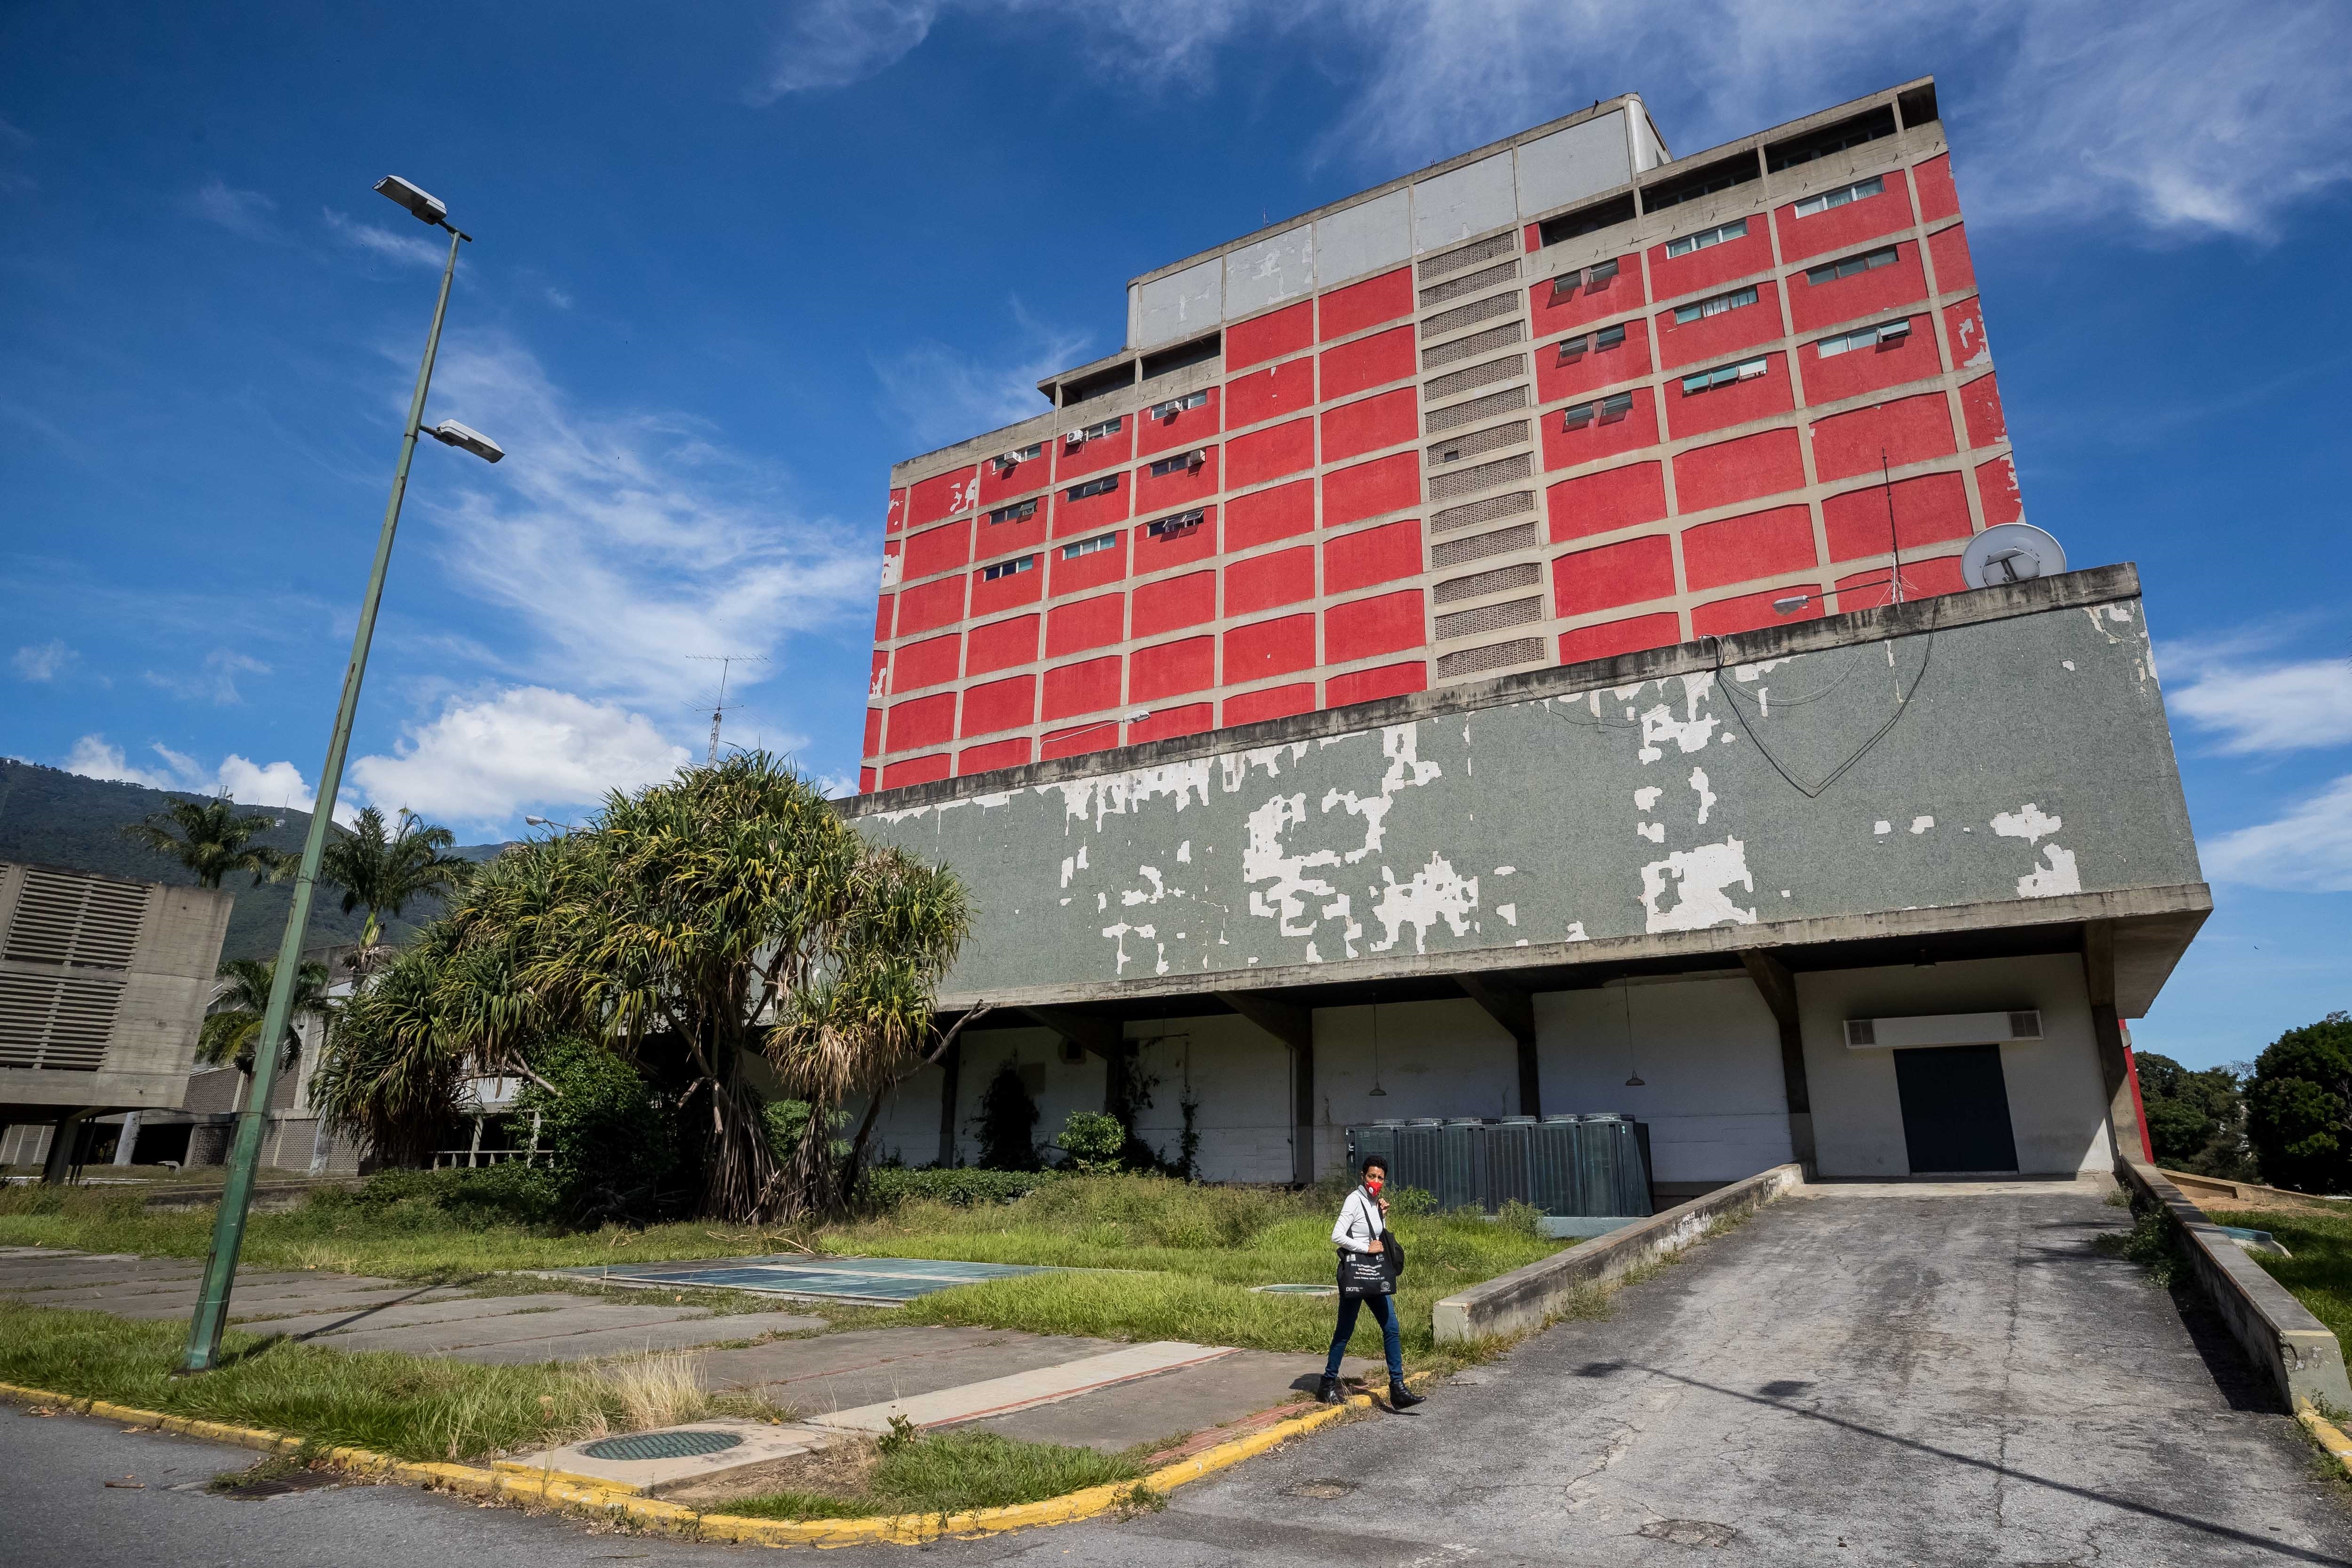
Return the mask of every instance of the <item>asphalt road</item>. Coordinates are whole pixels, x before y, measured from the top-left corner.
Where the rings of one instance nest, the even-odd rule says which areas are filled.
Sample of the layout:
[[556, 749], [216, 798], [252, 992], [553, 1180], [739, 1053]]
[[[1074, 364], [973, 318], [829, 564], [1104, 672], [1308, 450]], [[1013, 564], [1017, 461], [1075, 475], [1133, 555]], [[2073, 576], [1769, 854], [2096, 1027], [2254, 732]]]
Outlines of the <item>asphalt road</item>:
[[[2352, 1563], [2352, 1490], [2312, 1462], [2312, 1449], [2208, 1323], [2091, 1243], [2124, 1217], [2078, 1188], [1990, 1196], [1792, 1196], [1619, 1299], [1608, 1321], [1562, 1324], [1406, 1414], [1356, 1421], [1178, 1493], [1165, 1513], [958, 1543], [826, 1553], [829, 1564], [913, 1560], [1124, 1565], [1545, 1563], [2163, 1564]], [[372, 1568], [692, 1561], [752, 1549], [686, 1545], [388, 1487], [350, 1487], [245, 1503], [205, 1495], [201, 1483], [249, 1455], [76, 1418], [0, 1412], [0, 1554], [15, 1568], [363, 1563]]]

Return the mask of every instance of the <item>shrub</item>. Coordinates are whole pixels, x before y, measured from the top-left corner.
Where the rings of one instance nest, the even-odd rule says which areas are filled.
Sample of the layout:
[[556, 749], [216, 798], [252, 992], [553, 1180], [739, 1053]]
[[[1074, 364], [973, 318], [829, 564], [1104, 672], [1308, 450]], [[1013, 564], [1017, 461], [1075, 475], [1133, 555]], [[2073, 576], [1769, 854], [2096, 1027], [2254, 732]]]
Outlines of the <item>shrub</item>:
[[2333, 1194], [2352, 1189], [2352, 1014], [2337, 1011], [2311, 1025], [2285, 1032], [2258, 1058], [2247, 1095], [2247, 1134], [2265, 1183], [2298, 1191]]
[[1021, 1079], [1015, 1061], [1007, 1059], [990, 1081], [982, 1097], [975, 1127], [981, 1144], [981, 1165], [991, 1170], [1035, 1171], [1042, 1165], [1034, 1143], [1034, 1131], [1039, 1119], [1039, 1110]]
[[1067, 1155], [1071, 1166], [1081, 1173], [1102, 1174], [1118, 1171], [1128, 1134], [1118, 1119], [1105, 1112], [1072, 1111], [1055, 1144]]
[[672, 1109], [656, 1096], [635, 1065], [598, 1044], [569, 1036], [543, 1043], [530, 1052], [531, 1067], [552, 1089], [529, 1082], [517, 1099], [518, 1111], [541, 1117], [538, 1141], [565, 1209], [581, 1220], [648, 1217], [659, 1210], [664, 1187], [675, 1178], [680, 1156]]
[[1058, 1173], [1003, 1171], [963, 1168], [915, 1170], [894, 1167], [871, 1167], [865, 1173], [865, 1198], [868, 1205], [887, 1212], [909, 1200], [930, 1200], [959, 1208], [986, 1207], [1013, 1204], [1058, 1176]]
[[2135, 1061], [2155, 1161], [2159, 1166], [2230, 1179], [2251, 1179], [2253, 1173], [2247, 1153], [2243, 1127], [2244, 1107], [2238, 1073], [2226, 1067], [2193, 1071], [2160, 1053], [2136, 1053]]
[[[811, 1111], [808, 1101], [797, 1100], [783, 1100], [769, 1103], [765, 1108], [769, 1142], [773, 1155], [780, 1163], [789, 1164], [794, 1161], [809, 1132]], [[830, 1151], [836, 1160], [845, 1160], [849, 1152], [849, 1142], [837, 1135], [846, 1128], [851, 1118], [845, 1110], [836, 1110], [830, 1114], [835, 1135]]]

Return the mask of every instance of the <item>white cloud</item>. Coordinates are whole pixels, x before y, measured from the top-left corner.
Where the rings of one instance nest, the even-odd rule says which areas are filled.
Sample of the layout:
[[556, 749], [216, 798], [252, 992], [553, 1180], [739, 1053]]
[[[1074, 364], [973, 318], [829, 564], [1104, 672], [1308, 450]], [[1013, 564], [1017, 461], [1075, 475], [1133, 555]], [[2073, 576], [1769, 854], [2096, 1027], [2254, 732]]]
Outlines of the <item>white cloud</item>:
[[184, 205], [195, 216], [239, 237], [256, 239], [270, 237], [276, 231], [269, 215], [275, 212], [277, 204], [264, 194], [230, 187], [216, 174], [205, 184], [185, 197]]
[[2167, 706], [2199, 728], [2220, 736], [2220, 750], [2228, 753], [2281, 752], [2352, 744], [2352, 662], [2334, 658], [2250, 667], [2221, 661], [2200, 664], [2191, 683], [2168, 690]]
[[190, 700], [205, 700], [223, 706], [241, 703], [245, 699], [236, 684], [239, 674], [270, 674], [272, 667], [252, 657], [226, 649], [217, 649], [207, 655], [201, 667], [183, 671], [146, 671], [145, 678], [149, 683]]
[[795, 7], [758, 100], [856, 81], [896, 64], [951, 9], [1000, 17], [1047, 14], [1102, 72], [1149, 87], [1205, 83], [1219, 47], [1313, 26], [1325, 49], [1317, 63], [1352, 79], [1354, 108], [1323, 141], [1320, 153], [1376, 175], [1421, 165], [1631, 88], [1643, 91], [1673, 145], [1687, 153], [1919, 73], [1922, 61], [1948, 62], [1938, 98], [1958, 142], [1964, 195], [1977, 219], [2124, 215], [2155, 230], [2271, 237], [2282, 205], [2352, 175], [2352, 89], [2339, 63], [2352, 47], [2352, 10], [2330, 0], [2153, 0], [2129, 8], [2087, 0], [1994, 0], [1963, 8], [1931, 0], [1699, 0], [1666, 10], [1580, 0], [825, 0]]
[[78, 654], [60, 639], [53, 639], [46, 644], [26, 646], [18, 648], [10, 662], [21, 679], [35, 682], [47, 682], [54, 679], [79, 658]]
[[439, 270], [446, 263], [446, 246], [416, 234], [401, 233], [361, 221], [333, 208], [322, 208], [322, 217], [328, 227], [344, 241], [387, 259]]
[[[294, 764], [283, 760], [261, 765], [232, 752], [215, 768], [208, 768], [194, 757], [153, 742], [149, 748], [164, 763], [162, 768], [146, 768], [130, 763], [121, 748], [108, 743], [100, 733], [81, 736], [62, 765], [66, 771], [91, 778], [132, 783], [157, 789], [205, 795], [226, 794], [238, 804], [308, 812], [315, 805], [315, 794]], [[352, 802], [340, 799], [335, 815], [339, 821], [349, 822], [356, 813]]]
[[1023, 341], [1018, 362], [1009, 366], [987, 363], [940, 342], [923, 342], [872, 364], [888, 406], [914, 442], [945, 444], [1045, 413], [1050, 407], [1037, 389], [1037, 380], [1084, 362], [1092, 344], [1088, 335], [1044, 326], [1029, 318], [1015, 300], [1012, 310]]
[[542, 289], [543, 296], [549, 304], [556, 309], [568, 311], [573, 308], [575, 301], [572, 294], [551, 285]]
[[566, 808], [596, 802], [609, 790], [631, 790], [661, 780], [692, 760], [687, 750], [667, 741], [646, 717], [614, 704], [536, 686], [512, 688], [488, 699], [450, 700], [434, 721], [409, 728], [393, 754], [362, 756], [350, 768], [352, 783], [371, 802], [387, 810], [406, 806], [429, 818], [496, 827], [532, 806]]
[[100, 733], [80, 736], [62, 765], [66, 772], [94, 779], [132, 783], [157, 789], [185, 788], [169, 770], [144, 769], [130, 763], [121, 747], [107, 743]]
[[2284, 891], [2352, 892], [2352, 775], [2347, 773], [2277, 820], [2227, 833], [2200, 845], [2200, 858], [2209, 879]]

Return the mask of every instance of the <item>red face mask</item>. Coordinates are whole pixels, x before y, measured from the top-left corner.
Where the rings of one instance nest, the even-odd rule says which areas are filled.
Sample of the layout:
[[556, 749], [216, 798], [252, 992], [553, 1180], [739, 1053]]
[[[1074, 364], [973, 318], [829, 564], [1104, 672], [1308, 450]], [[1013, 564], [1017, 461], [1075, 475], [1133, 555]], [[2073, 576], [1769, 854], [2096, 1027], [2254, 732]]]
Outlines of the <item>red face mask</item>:
[[1365, 1177], [1364, 1184], [1367, 1191], [1375, 1196], [1380, 1193], [1384, 1185], [1384, 1177], [1377, 1173], [1370, 1173]]

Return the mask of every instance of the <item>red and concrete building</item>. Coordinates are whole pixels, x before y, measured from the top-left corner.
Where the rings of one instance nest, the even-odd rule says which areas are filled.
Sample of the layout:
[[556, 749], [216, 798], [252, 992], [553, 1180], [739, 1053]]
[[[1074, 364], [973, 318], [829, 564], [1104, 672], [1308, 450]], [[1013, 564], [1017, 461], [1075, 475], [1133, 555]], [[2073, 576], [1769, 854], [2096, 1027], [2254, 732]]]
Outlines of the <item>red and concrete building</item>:
[[1882, 604], [1960, 589], [1958, 555], [1972, 534], [2022, 512], [1935, 84], [1922, 79], [1688, 157], [1671, 158], [1639, 97], [1615, 99], [1134, 279], [1124, 349], [1039, 384], [1049, 405], [1034, 418], [894, 467], [860, 784], [869, 791], [1253, 722]]

